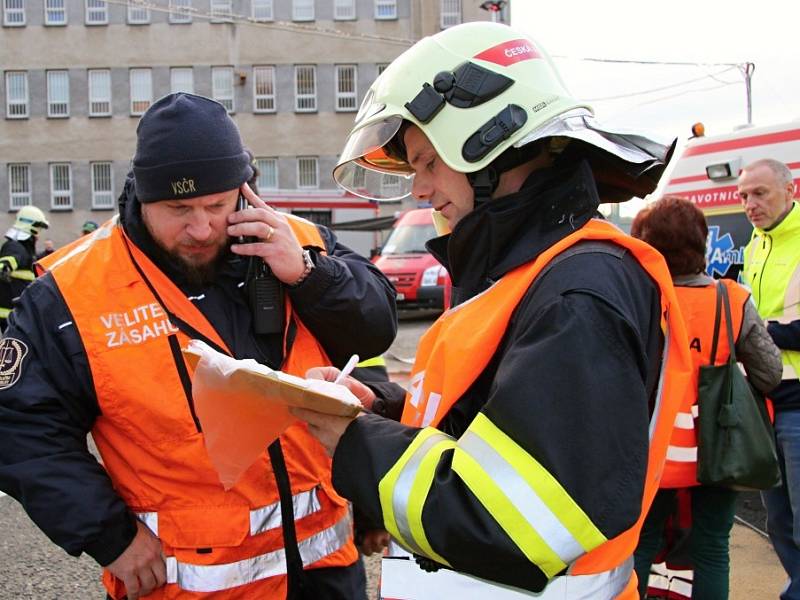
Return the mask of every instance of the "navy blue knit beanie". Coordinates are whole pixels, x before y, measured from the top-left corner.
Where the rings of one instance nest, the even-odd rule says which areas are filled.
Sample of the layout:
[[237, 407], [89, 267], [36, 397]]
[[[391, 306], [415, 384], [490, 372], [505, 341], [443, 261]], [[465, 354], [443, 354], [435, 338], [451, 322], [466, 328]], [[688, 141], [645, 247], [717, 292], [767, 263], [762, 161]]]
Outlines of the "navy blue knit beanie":
[[237, 126], [220, 103], [205, 97], [184, 93], [166, 95], [154, 103], [143, 115], [137, 127], [137, 147], [133, 162], [136, 197], [143, 203], [172, 199], [185, 199], [217, 193], [237, 188], [253, 176], [249, 155], [244, 148]]

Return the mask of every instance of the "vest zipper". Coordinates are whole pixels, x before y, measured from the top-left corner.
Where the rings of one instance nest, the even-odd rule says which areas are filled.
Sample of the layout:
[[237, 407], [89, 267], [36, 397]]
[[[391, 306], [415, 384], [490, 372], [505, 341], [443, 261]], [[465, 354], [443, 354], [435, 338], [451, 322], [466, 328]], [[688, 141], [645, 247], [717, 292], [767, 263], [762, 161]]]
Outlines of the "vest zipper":
[[[769, 250], [768, 250], [761, 269], [759, 273], [758, 284], [758, 301], [756, 305], [757, 311], [758, 312], [760, 308], [761, 292], [761, 286], [763, 278], [763, 274], [766, 269], [767, 261], [771, 252], [772, 247], [771, 238], [770, 239]], [[762, 239], [762, 250], [766, 249], [766, 244], [768, 236], [765, 233]]]
[[196, 413], [193, 400], [191, 379], [183, 357], [177, 335], [171, 334], [168, 339], [173, 358], [187, 401], [188, 407], [198, 433], [202, 433], [202, 428]]

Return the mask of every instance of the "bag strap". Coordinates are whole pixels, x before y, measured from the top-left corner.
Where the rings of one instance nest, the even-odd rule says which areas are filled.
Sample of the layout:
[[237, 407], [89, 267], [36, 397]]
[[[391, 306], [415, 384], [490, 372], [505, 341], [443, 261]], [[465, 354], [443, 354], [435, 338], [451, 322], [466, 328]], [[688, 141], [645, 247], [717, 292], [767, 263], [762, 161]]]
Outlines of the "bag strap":
[[727, 288], [721, 281], [718, 282], [719, 290], [721, 293], [723, 303], [725, 311], [725, 316], [729, 348], [729, 362], [733, 363], [737, 362], [735, 350], [735, 341], [733, 332], [731, 311]]
[[718, 343], [718, 339], [720, 326], [722, 295], [723, 293], [720, 288], [724, 287], [718, 280], [716, 283], [716, 299], [715, 320], [713, 334], [713, 338], [709, 365], [714, 367]]

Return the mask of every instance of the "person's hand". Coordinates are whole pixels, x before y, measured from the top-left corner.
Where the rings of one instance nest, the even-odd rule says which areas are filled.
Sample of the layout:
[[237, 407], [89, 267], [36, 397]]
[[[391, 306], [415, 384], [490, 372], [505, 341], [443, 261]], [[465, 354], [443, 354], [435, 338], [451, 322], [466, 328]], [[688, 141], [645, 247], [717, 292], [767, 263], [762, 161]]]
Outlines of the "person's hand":
[[354, 419], [364, 413], [360, 413], [355, 417], [336, 416], [322, 413], [316, 411], [294, 407], [290, 407], [289, 412], [297, 418], [306, 422], [309, 430], [320, 442], [325, 448], [329, 456], [333, 456], [340, 439], [346, 429]]
[[[370, 388], [351, 376], [347, 376], [340, 384], [348, 388], [367, 410], [371, 410], [376, 396], [374, 392]], [[305, 375], [306, 379], [317, 379], [331, 382], [335, 381], [341, 372], [338, 368], [331, 366], [325, 366], [323, 367], [315, 367], [308, 370]]]
[[358, 550], [365, 556], [370, 556], [374, 553], [380, 553], [388, 546], [390, 539], [390, 534], [386, 531], [382, 529], [376, 529], [372, 530], [368, 530], [358, 535], [355, 541]]
[[230, 247], [233, 253], [243, 256], [259, 256], [267, 263], [275, 276], [284, 283], [291, 284], [298, 280], [305, 271], [305, 263], [303, 257], [303, 250], [286, 217], [269, 206], [252, 191], [246, 183], [241, 186], [241, 191], [251, 205], [246, 209], [235, 211], [228, 216], [228, 235], [235, 237], [243, 236], [256, 238], [256, 242], [243, 244], [235, 243]]
[[116, 560], [106, 566], [110, 573], [122, 581], [126, 587], [127, 600], [138, 600], [141, 596], [145, 596], [166, 583], [166, 566], [160, 541], [144, 524], [137, 520], [137, 532], [132, 542]]

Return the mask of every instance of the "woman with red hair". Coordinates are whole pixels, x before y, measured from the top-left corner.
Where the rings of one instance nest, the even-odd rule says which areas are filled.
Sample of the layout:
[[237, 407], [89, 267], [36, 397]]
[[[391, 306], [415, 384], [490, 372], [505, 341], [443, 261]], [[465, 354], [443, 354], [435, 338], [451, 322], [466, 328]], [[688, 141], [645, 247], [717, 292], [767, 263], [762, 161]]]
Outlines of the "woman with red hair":
[[[680, 197], [666, 196], [640, 212], [633, 221], [631, 234], [656, 248], [665, 258], [676, 289], [679, 305], [685, 321], [694, 365], [693, 397], [686, 399], [675, 423], [660, 488], [644, 524], [635, 556], [640, 595], [645, 599], [651, 562], [662, 546], [665, 523], [674, 510], [679, 490], [688, 490], [691, 507], [691, 529], [688, 540], [688, 555], [694, 570], [691, 598], [707, 600], [726, 600], [729, 592], [729, 536], [733, 523], [737, 492], [726, 488], [700, 485], [696, 479], [697, 442], [695, 419], [698, 413], [696, 379], [700, 366], [709, 364], [716, 309], [716, 282], [706, 274], [706, 244], [708, 229], [703, 213], [691, 202]], [[782, 369], [780, 354], [757, 313], [748, 290], [731, 280], [723, 279], [730, 301], [737, 359], [742, 363], [752, 385], [763, 394], [769, 392], [780, 382]], [[730, 355], [722, 326], [715, 364], [723, 364]]]

